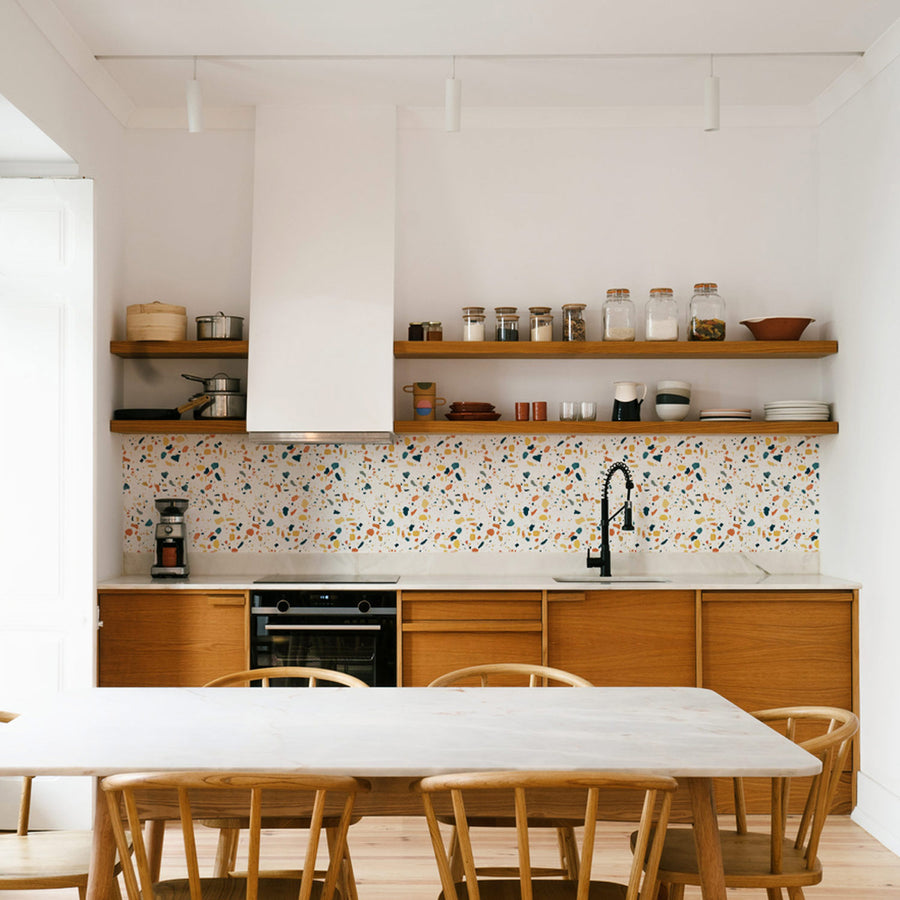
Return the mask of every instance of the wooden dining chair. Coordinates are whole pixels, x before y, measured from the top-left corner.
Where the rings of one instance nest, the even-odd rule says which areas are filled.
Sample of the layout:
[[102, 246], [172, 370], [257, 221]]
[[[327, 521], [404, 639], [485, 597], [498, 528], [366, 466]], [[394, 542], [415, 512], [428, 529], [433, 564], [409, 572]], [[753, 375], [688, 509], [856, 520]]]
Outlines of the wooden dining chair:
[[[485, 687], [496, 685], [498, 681], [505, 685], [525, 683], [528, 687], [561, 686], [592, 687], [591, 683], [580, 676], [555, 668], [537, 665], [514, 663], [498, 663], [477, 665], [456, 670], [445, 674], [432, 681], [427, 687], [465, 686], [469, 684]], [[560, 865], [556, 867], [532, 867], [532, 875], [537, 877], [560, 876], [573, 881], [578, 878], [579, 860], [574, 830], [576, 823], [562, 819], [540, 819], [534, 818], [530, 823], [531, 827], [556, 827], [560, 858]], [[469, 821], [470, 827], [509, 828], [516, 826], [514, 820], [508, 817], [491, 817], [483, 815]], [[451, 831], [450, 852], [454, 876], [458, 877], [463, 872], [455, 828]], [[510, 875], [514, 870], [510, 867], [494, 867], [482, 866], [478, 873], [482, 875]], [[445, 816], [441, 820], [446, 824], [452, 824], [452, 818]]]
[[[790, 900], [803, 900], [803, 887], [818, 884], [822, 878], [822, 865], [817, 856], [821, 834], [860, 722], [851, 711], [831, 707], [792, 707], [763, 710], [751, 713], [797, 743], [822, 762], [822, 772], [809, 780], [802, 812], [793, 838], [786, 835], [791, 778], [772, 778], [770, 826], [768, 832], [748, 831], [743, 779], [734, 779], [735, 830], [720, 830], [726, 887], [765, 889], [770, 900], [782, 898], [785, 889]], [[685, 885], [699, 885], [699, 880], [693, 835], [690, 828], [673, 827], [668, 829], [658, 869], [658, 882], [667, 886], [669, 900], [682, 900]]]
[[[328, 685], [369, 688], [367, 683], [351, 675], [339, 671], [314, 667], [284, 666], [243, 670], [227, 674], [207, 683], [204, 687], [224, 687], [247, 686], [257, 682], [263, 687], [271, 687], [272, 683], [284, 680], [305, 682], [305, 686], [310, 688]], [[230, 818], [226, 819], [203, 819], [204, 826], [220, 829], [214, 871], [215, 876], [222, 877], [235, 869], [240, 830], [249, 826], [245, 820]], [[349, 852], [345, 844], [341, 873], [341, 886], [347, 900], [359, 900]], [[264, 827], [274, 829], [307, 829], [310, 821], [308, 817], [282, 817], [278, 818], [267, 818]], [[334, 842], [334, 831], [338, 824], [337, 820], [327, 816], [323, 825], [330, 844]]]
[[[19, 891], [75, 887], [83, 900], [85, 896], [91, 855], [92, 835], [91, 830], [58, 830], [36, 831], [30, 829], [30, 817], [33, 781], [33, 776], [23, 777], [16, 832], [0, 834], [0, 891]], [[16, 713], [0, 711], [0, 723], [8, 723], [18, 717]]]
[[[442, 885], [440, 900], [640, 900], [656, 900], [648, 890], [656, 885], [656, 867], [661, 851], [673, 795], [677, 787], [676, 779], [662, 776], [649, 777], [617, 772], [482, 772], [431, 776], [418, 780], [413, 786], [422, 796], [429, 831]], [[577, 881], [534, 879], [530, 858], [529, 828], [531, 821], [529, 806], [547, 809], [554, 801], [583, 804], [581, 860]], [[637, 850], [625, 883], [591, 880], [595, 834], [601, 795], [605, 791], [644, 793], [636, 843]], [[492, 805], [505, 793], [514, 816], [518, 863], [508, 879], [482, 879], [472, 844], [466, 803], [477, 803], [477, 792], [490, 791]], [[450, 855], [441, 835], [435, 802], [451, 804], [463, 865], [462, 877], [454, 876]], [[642, 860], [646, 860], [646, 871], [642, 874]]]
[[[352, 777], [303, 774], [282, 774], [215, 771], [122, 774], [107, 777], [100, 783], [108, 803], [117, 847], [122, 854], [127, 846], [126, 824], [133, 836], [134, 858], [128, 857], [122, 868], [128, 900], [310, 900], [330, 900], [343, 897], [337, 885], [356, 793], [370, 789], [366, 782]], [[250, 826], [247, 872], [208, 877], [200, 872], [194, 827], [199, 818], [213, 810], [224, 795], [231, 802], [244, 802]], [[158, 881], [154, 876], [141, 830], [141, 791], [153, 790], [155, 804], [171, 792], [173, 808], [178, 809], [185, 852], [186, 877]], [[309, 836], [302, 862], [297, 868], [261, 872], [260, 865], [265, 800], [277, 791], [277, 797], [270, 798], [280, 806], [311, 808]], [[335, 837], [330, 849], [330, 863], [321, 881], [314, 867], [326, 818], [336, 819]], [[325, 810], [327, 803], [338, 804], [339, 816]]]

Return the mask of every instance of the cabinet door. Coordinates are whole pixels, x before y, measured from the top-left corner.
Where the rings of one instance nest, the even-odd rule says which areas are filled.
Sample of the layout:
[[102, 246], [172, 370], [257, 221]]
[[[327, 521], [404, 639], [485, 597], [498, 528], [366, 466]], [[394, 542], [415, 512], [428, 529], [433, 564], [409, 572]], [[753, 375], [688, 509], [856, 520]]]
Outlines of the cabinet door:
[[517, 663], [540, 664], [542, 660], [542, 635], [541, 596], [539, 592], [405, 592], [401, 595], [402, 641], [402, 685], [423, 687], [439, 676], [459, 668], [486, 663]]
[[696, 682], [695, 594], [691, 591], [637, 590], [554, 592], [548, 593], [547, 631], [548, 665], [580, 675], [598, 686], [694, 686]]
[[220, 675], [246, 668], [249, 664], [248, 653], [247, 597], [244, 592], [172, 591], [141, 591], [100, 592], [99, 597], [98, 686], [142, 687], [147, 686], [200, 686]]

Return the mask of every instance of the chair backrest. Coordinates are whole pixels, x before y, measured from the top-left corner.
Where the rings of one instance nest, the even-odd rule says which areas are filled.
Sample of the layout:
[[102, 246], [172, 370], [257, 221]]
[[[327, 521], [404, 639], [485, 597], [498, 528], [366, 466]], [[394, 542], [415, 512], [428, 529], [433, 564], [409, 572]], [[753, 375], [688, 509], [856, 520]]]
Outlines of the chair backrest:
[[[244, 815], [249, 811], [249, 840], [246, 900], [258, 900], [264, 793], [278, 792], [272, 799], [280, 808], [287, 805], [297, 809], [311, 809], [308, 843], [299, 881], [298, 900], [309, 900], [312, 894], [316, 859], [327, 802], [340, 804], [340, 818], [322, 891], [322, 900], [330, 900], [334, 893], [356, 794], [370, 789], [367, 782], [353, 777], [299, 774], [245, 773], [221, 771], [124, 774], [107, 777], [100, 783], [107, 799], [129, 900], [154, 897], [152, 873], [141, 825], [140, 791], [153, 790], [153, 803], [160, 803], [159, 791], [168, 791], [176, 795], [184, 842], [186, 867], [191, 900], [202, 900], [203, 892], [194, 833], [195, 816], [200, 820], [216, 810], [216, 795], [227, 791], [231, 804], [237, 795], [245, 802]], [[337, 814], [330, 807], [327, 813], [332, 820]], [[129, 840], [133, 845], [133, 860], [129, 848]]]
[[316, 687], [322, 683], [354, 687], [369, 687], [367, 683], [351, 675], [333, 670], [313, 667], [286, 666], [251, 669], [230, 673], [208, 682], [203, 687], [247, 686], [256, 681], [260, 681], [264, 687], [269, 687], [272, 680], [291, 679], [300, 679], [307, 680], [307, 687]]
[[427, 687], [443, 687], [457, 685], [463, 682], [476, 681], [483, 687], [490, 686], [492, 681], [502, 677], [507, 683], [510, 676], [525, 682], [528, 687], [560, 685], [583, 687], [593, 687], [592, 683], [579, 676], [560, 669], [538, 665], [511, 663], [497, 663], [480, 665], [463, 668], [445, 674], [433, 680]]
[[[647, 900], [654, 886], [673, 794], [678, 786], [676, 780], [668, 777], [646, 777], [617, 772], [574, 772], [568, 771], [508, 772], [481, 772], [431, 776], [418, 780], [413, 786], [422, 796], [429, 831], [440, 875], [444, 900], [480, 900], [466, 801], [476, 802], [475, 791], [491, 791], [491, 805], [498, 802], [498, 790], [506, 793], [515, 814], [520, 889], [522, 900], [530, 900], [533, 896], [529, 839], [529, 802], [539, 805], [544, 812], [553, 810], [553, 799], [568, 801], [569, 816], [576, 803], [583, 811], [583, 843], [580, 849], [581, 860], [575, 900], [587, 900], [590, 889], [592, 859], [601, 792], [605, 790], [644, 792], [643, 807], [627, 884], [626, 900]], [[449, 794], [463, 863], [466, 890], [459, 896], [453, 881], [450, 858], [440, 832], [434, 802], [439, 794]]]
[[[23, 776], [22, 786], [18, 814], [17, 829], [16, 833], [20, 836], [28, 834], [32, 791], [33, 776]], [[0, 723], [8, 723], [19, 717], [19, 714], [13, 712], [0, 710]]]
[[[849, 754], [853, 739], [859, 730], [859, 721], [856, 715], [848, 710], [833, 707], [799, 706], [761, 710], [751, 713], [754, 717], [766, 723], [819, 759], [822, 764], [822, 771], [810, 780], [804, 808], [794, 841], [794, 848], [803, 850], [807, 866], [815, 865], [821, 833], [832, 806], [836, 791]], [[772, 871], [780, 871], [780, 850], [785, 829], [790, 796], [791, 778], [773, 779], [771, 813], [773, 841]], [[735, 801], [739, 832], [746, 830], [746, 814], [743, 805], [743, 791], [736, 788]]]

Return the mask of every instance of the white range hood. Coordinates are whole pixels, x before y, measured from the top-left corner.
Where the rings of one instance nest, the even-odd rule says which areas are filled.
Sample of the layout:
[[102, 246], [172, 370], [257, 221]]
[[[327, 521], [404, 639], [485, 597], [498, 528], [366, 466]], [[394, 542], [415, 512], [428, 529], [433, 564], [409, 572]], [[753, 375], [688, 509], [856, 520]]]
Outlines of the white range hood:
[[396, 115], [394, 108], [291, 108], [261, 108], [257, 111], [249, 341], [247, 427], [251, 438], [264, 442], [390, 442], [393, 438], [393, 318], [395, 215]]

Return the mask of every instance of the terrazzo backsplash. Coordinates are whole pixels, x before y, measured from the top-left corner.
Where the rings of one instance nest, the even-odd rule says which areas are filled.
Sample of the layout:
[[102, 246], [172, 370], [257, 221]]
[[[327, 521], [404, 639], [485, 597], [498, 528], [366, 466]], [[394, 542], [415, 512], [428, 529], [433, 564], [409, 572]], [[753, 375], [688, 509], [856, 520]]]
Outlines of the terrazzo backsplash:
[[[797, 437], [726, 436], [630, 436], [496, 435], [402, 436], [392, 445], [257, 445], [242, 435], [143, 435], [123, 437], [124, 553], [151, 553], [157, 515], [154, 499], [183, 496], [191, 501], [187, 514], [191, 552], [321, 552], [568, 551], [597, 547], [602, 479], [610, 463], [624, 461], [633, 471], [635, 533], [618, 535], [619, 549], [648, 552], [818, 552], [819, 523], [819, 441]], [[625, 484], [617, 474], [611, 488], [611, 509], [619, 508]]]

